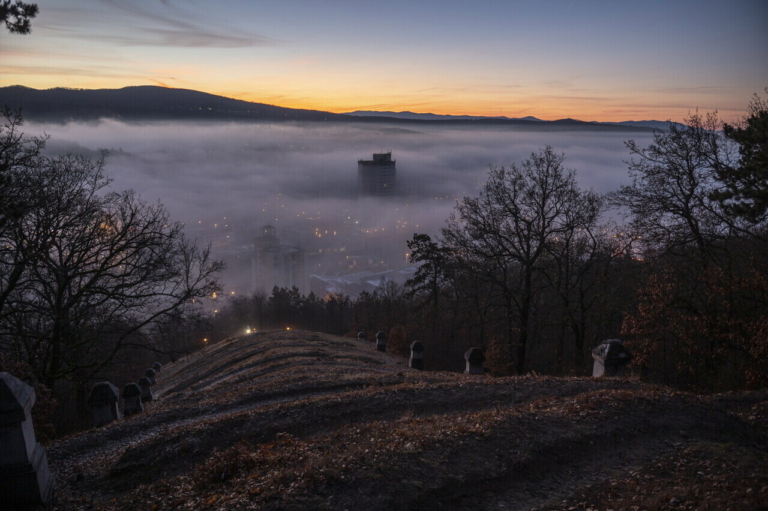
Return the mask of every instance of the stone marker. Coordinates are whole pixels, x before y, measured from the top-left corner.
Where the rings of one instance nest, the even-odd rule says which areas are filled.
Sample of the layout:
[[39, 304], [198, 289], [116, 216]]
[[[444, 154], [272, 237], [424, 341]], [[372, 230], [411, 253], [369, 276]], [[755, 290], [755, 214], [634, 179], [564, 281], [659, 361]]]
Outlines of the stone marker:
[[31, 415], [31, 410], [35, 402], [35, 393], [33, 388], [6, 372], [0, 372], [0, 507], [21, 506], [49, 502], [53, 496], [54, 479], [49, 469], [46, 451], [36, 440]]
[[162, 364], [159, 362], [155, 362], [152, 367], [154, 369], [155, 373], [159, 373], [162, 367]]
[[357, 335], [357, 339], [359, 340], [363, 340], [363, 341], [367, 340], [367, 336], [366, 333], [361, 331]]
[[423, 370], [423, 354], [424, 348], [423, 344], [419, 341], [415, 341], [410, 345], [411, 352], [409, 362], [409, 366], [414, 369]]
[[593, 369], [593, 377], [611, 376], [623, 376], [625, 373], [625, 367], [631, 359], [631, 355], [623, 345], [621, 341], [617, 339], [610, 339], [605, 341], [592, 350], [592, 356], [594, 360]]
[[117, 387], [108, 382], [101, 382], [94, 385], [88, 398], [87, 403], [91, 409], [92, 420], [94, 427], [100, 427], [111, 422], [122, 418], [118, 403], [119, 399], [119, 392]]
[[483, 364], [485, 360], [485, 356], [482, 350], [476, 347], [472, 347], [466, 352], [464, 356], [466, 363], [465, 374], [483, 374], [484, 370]]
[[135, 383], [130, 383], [125, 385], [123, 392], [123, 397], [124, 405], [123, 412], [126, 417], [135, 414], [144, 412], [141, 397], [141, 388]]
[[151, 383], [150, 379], [146, 377], [139, 378], [138, 385], [141, 390], [141, 402], [149, 402], [153, 401], [153, 394], [151, 390]]
[[387, 338], [386, 334], [382, 331], [378, 331], [376, 335], [376, 348], [378, 351], [385, 352], [387, 351], [386, 344]]
[[150, 381], [151, 385], [156, 385], [157, 383], [156, 376], [156, 372], [151, 368], [145, 371], [145, 377], [147, 377]]

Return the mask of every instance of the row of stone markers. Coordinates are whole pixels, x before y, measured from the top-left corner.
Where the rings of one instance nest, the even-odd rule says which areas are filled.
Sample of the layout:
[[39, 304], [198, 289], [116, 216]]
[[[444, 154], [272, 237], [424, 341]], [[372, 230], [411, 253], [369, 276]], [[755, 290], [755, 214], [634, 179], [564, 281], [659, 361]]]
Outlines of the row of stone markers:
[[[383, 352], [387, 352], [387, 337], [386, 333], [382, 331], [378, 331], [375, 337], [375, 346], [378, 351]], [[357, 334], [357, 339], [362, 341], [366, 341], [367, 337], [366, 333], [361, 331]], [[421, 343], [417, 341], [411, 345], [417, 344], [421, 345]], [[422, 349], [423, 352], [423, 346]]]
[[[594, 360], [592, 377], [615, 376], [624, 376], [627, 364], [631, 361], [632, 356], [619, 339], [610, 339], [605, 341], [592, 350], [592, 356]], [[483, 364], [485, 360], [485, 356], [480, 348], [473, 347], [465, 353], [466, 366], [465, 373], [470, 374], [483, 374], [484, 370]], [[413, 343], [412, 348], [411, 360], [413, 360], [414, 354], [414, 345], [418, 344], [421, 352], [423, 351], [423, 346], [419, 343]], [[421, 358], [421, 353], [419, 353], [419, 358]]]
[[[382, 331], [378, 331], [375, 337], [375, 346], [377, 350], [382, 352], [386, 352], [387, 350], [386, 344], [387, 338], [386, 334]], [[357, 336], [357, 339], [363, 341], [367, 341], [367, 333], [360, 331]]]
[[[619, 339], [608, 339], [592, 350], [592, 356], [594, 360], [592, 377], [613, 376], [624, 376], [626, 367], [633, 357]], [[466, 363], [465, 374], [483, 374], [484, 370], [485, 355], [480, 348], [472, 347], [464, 355]], [[424, 361], [423, 357], [424, 347], [420, 341], [414, 341], [410, 347], [411, 352], [409, 360], [409, 366], [414, 369], [423, 370], [424, 366]], [[383, 352], [387, 351], [386, 347], [387, 335], [382, 331], [378, 331], [375, 338], [375, 345], [377, 350]], [[360, 331], [357, 336], [358, 340], [367, 340], [367, 333]]]
[[150, 386], [157, 384], [157, 375], [162, 367], [161, 363], [155, 362], [152, 368], [147, 369], [144, 377], [140, 378], [137, 383], [129, 383], [125, 385], [122, 395], [123, 399], [123, 412], [119, 408], [119, 400], [120, 396], [117, 387], [109, 382], [101, 382], [94, 385], [87, 402], [91, 410], [92, 423], [94, 427], [100, 427], [113, 421], [121, 419], [123, 415], [127, 417], [144, 411], [143, 403], [151, 401], [155, 398]]
[[[465, 373], [470, 374], [483, 374], [483, 364], [486, 358], [480, 348], [473, 347], [465, 353], [466, 365]], [[424, 346], [422, 342], [418, 341], [414, 341], [410, 346], [409, 367], [419, 370], [424, 370]], [[383, 352], [387, 351], [386, 345], [387, 337], [383, 331], [378, 331], [375, 338], [375, 345], [377, 350]], [[357, 339], [363, 341], [367, 340], [367, 333], [360, 331], [357, 336]]]

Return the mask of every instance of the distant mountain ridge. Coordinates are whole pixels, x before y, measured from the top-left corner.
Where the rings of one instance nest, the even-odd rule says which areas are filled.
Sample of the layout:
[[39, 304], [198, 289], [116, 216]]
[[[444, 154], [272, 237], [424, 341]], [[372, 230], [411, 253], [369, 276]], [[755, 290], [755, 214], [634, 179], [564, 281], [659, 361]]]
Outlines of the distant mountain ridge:
[[657, 129], [662, 130], [668, 130], [670, 125], [673, 124], [679, 127], [683, 127], [683, 124], [670, 121], [645, 120], [641, 121], [626, 121], [610, 123], [601, 123], [604, 124], [611, 124], [624, 126], [637, 127], [641, 127]]
[[[362, 117], [378, 116], [401, 119], [428, 120], [475, 120], [498, 119], [514, 121], [562, 122], [586, 122], [569, 118], [552, 121], [546, 121], [532, 116], [528, 116], [520, 118], [514, 118], [503, 116], [480, 116], [439, 114], [425, 113], [416, 113], [408, 111], [397, 112], [389, 111], [358, 111], [343, 113], [346, 115]], [[637, 121], [607, 122], [591, 121], [590, 124], [648, 128], [664, 130], [669, 129], [670, 121], [647, 120]], [[678, 123], [673, 123], [679, 126], [683, 126]]]
[[334, 122], [422, 124], [422, 123], [518, 126], [539, 130], [597, 129], [602, 130], [649, 130], [641, 123], [660, 123], [660, 121], [628, 121], [624, 123], [593, 123], [570, 119], [544, 121], [531, 116], [520, 118], [442, 115], [407, 112], [386, 112], [360, 111], [342, 114], [311, 110], [289, 108], [229, 98], [187, 89], [176, 89], [153, 86], [132, 86], [119, 89], [82, 89], [56, 88], [41, 90], [17, 85], [0, 88], [0, 104], [22, 109], [24, 118], [31, 121], [45, 122], [94, 121], [104, 118], [112, 118], [125, 121], [243, 121], [247, 122], [272, 121], [295, 121]]
[[520, 118], [512, 118], [504, 116], [497, 116], [493, 117], [485, 116], [456, 115], [424, 113], [416, 113], [408, 111], [397, 112], [387, 111], [359, 111], [347, 112], [343, 115], [358, 116], [377, 116], [404, 119], [437, 120], [469, 120], [492, 119], [518, 120], [535, 121], [542, 121], [542, 120], [532, 116]]

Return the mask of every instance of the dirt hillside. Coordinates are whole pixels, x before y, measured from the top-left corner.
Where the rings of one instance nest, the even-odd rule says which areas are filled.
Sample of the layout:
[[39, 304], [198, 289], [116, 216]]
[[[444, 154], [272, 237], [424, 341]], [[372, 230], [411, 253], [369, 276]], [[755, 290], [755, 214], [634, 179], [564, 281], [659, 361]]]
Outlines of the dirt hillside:
[[281, 331], [250, 335], [218, 343], [162, 369], [158, 376], [157, 397], [142, 414], [60, 440], [49, 448], [49, 461], [57, 479], [56, 502], [46, 509], [146, 510], [251, 509], [418, 510], [441, 509], [543, 510], [548, 509], [768, 509], [768, 460], [767, 453], [768, 395], [764, 392], [698, 396], [622, 379], [562, 378], [533, 376], [502, 378], [411, 370], [404, 359], [375, 351], [371, 342], [301, 331]]

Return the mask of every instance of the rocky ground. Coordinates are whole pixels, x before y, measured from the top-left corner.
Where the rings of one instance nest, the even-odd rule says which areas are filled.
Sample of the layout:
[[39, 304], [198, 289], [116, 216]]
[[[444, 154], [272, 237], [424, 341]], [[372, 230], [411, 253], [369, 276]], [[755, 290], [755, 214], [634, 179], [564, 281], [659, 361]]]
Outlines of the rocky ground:
[[49, 461], [57, 479], [56, 501], [45, 509], [147, 510], [174, 509], [388, 510], [392, 509], [523, 510], [768, 509], [768, 392], [697, 396], [624, 379], [561, 378], [534, 376], [502, 378], [410, 370], [405, 360], [374, 351], [372, 343], [310, 332], [283, 331], [250, 335], [216, 344], [162, 369], [158, 376], [157, 398], [143, 414], [60, 440], [49, 447]]

